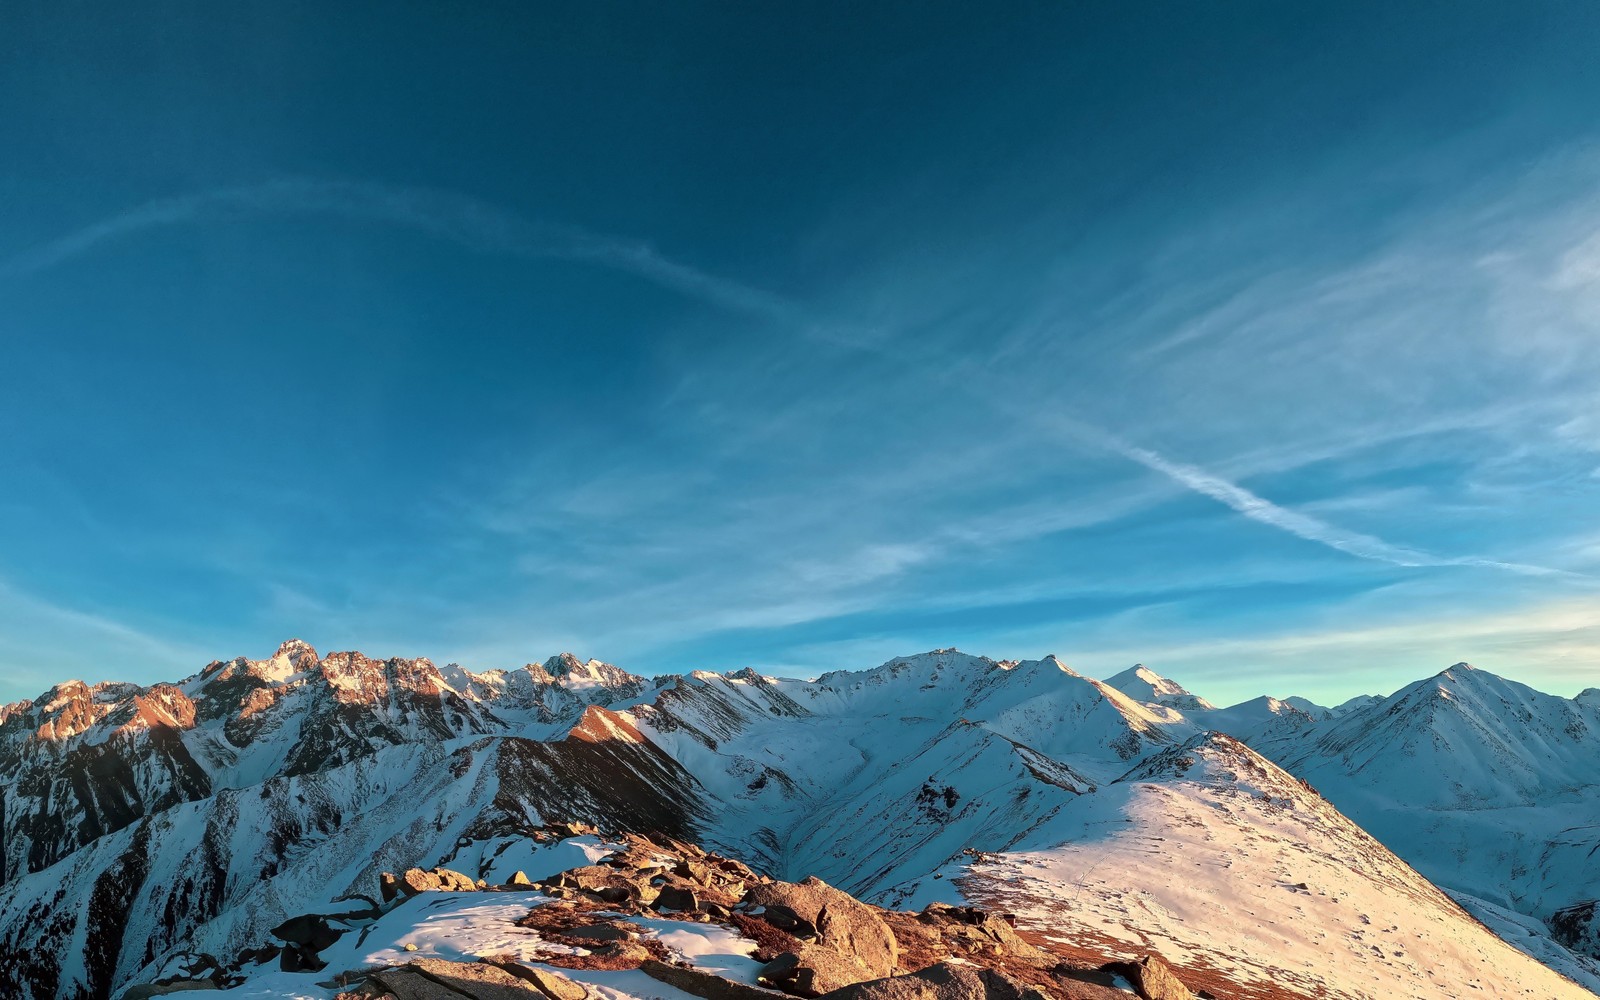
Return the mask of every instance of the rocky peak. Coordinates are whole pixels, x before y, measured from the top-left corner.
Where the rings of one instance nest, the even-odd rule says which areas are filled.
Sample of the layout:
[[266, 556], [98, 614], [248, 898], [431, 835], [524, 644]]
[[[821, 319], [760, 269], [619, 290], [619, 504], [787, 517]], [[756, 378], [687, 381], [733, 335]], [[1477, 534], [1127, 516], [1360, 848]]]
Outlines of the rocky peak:
[[316, 650], [309, 644], [298, 638], [292, 638], [281, 643], [271, 659], [277, 661], [284, 661], [293, 667], [296, 672], [311, 669], [320, 659]]
[[68, 739], [89, 729], [107, 710], [104, 706], [97, 704], [92, 687], [79, 680], [72, 680], [52, 687], [30, 706], [29, 711], [39, 739], [49, 741]]
[[593, 659], [582, 661], [571, 652], [565, 652], [544, 661], [543, 669], [550, 677], [559, 681], [565, 686], [574, 689], [595, 687], [611, 689], [624, 689], [634, 686], [638, 679], [616, 666]]

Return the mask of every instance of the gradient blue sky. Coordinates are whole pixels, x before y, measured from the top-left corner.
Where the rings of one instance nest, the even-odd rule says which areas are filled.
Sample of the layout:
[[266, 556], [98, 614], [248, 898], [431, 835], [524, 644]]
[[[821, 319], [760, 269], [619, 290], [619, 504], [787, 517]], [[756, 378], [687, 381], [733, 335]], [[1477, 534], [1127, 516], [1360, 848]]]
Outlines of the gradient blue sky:
[[648, 673], [742, 666], [802, 675], [945, 645], [1005, 658], [1053, 653], [1099, 677], [1141, 660], [1218, 701], [1291, 692], [1327, 701], [1395, 687], [1463, 659], [1564, 695], [1600, 682], [1600, 10], [1594, 3], [1228, 3], [1068, 5], [819, 4], [425, 5], [8, 4], [0, 17], [0, 700], [31, 696], [63, 677], [170, 679], [221, 656], [268, 654], [283, 638], [490, 669], [570, 650]]

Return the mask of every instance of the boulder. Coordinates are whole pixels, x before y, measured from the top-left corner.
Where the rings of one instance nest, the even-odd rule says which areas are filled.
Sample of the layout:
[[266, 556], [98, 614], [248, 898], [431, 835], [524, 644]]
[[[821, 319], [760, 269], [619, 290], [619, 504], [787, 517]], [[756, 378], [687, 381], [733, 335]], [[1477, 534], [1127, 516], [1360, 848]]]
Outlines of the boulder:
[[[370, 974], [368, 981], [368, 987], [382, 992], [378, 995], [391, 995], [397, 1000], [461, 1000], [465, 996], [469, 996], [409, 969], [399, 968]], [[530, 994], [526, 992], [517, 1000], [529, 1000]]]
[[589, 950], [592, 956], [606, 960], [609, 964], [605, 967], [611, 969], [636, 969], [643, 961], [658, 957], [647, 945], [637, 940], [620, 940], [608, 943], [599, 943]]
[[383, 902], [388, 904], [401, 895], [401, 879], [391, 872], [382, 872], [380, 876], [380, 895]]
[[702, 885], [709, 884], [711, 874], [710, 869], [707, 865], [698, 861], [687, 859], [682, 859], [672, 869], [673, 873], [680, 877]]
[[561, 873], [550, 880], [553, 886], [573, 889], [581, 891], [613, 904], [634, 904], [647, 903], [655, 899], [659, 890], [643, 879], [632, 878], [614, 869], [602, 866], [585, 866]]
[[529, 966], [513, 962], [500, 963], [496, 961], [496, 966], [513, 975], [531, 984], [551, 1000], [584, 1000], [589, 994], [584, 986], [553, 970]]
[[1122, 975], [1133, 985], [1138, 996], [1146, 1000], [1194, 1000], [1194, 994], [1179, 980], [1160, 955], [1148, 954], [1137, 962], [1119, 962], [1107, 964], [1104, 968]]
[[288, 919], [269, 932], [281, 940], [319, 952], [334, 944], [345, 932], [346, 928], [335, 928], [331, 926], [325, 916], [320, 914], [304, 914]]
[[932, 902], [918, 916], [918, 921], [937, 927], [945, 941], [958, 953], [988, 955], [995, 957], [1018, 958], [1040, 967], [1052, 967], [1057, 959], [1023, 939], [1005, 916], [973, 907], [955, 906]]
[[741, 983], [701, 970], [671, 965], [651, 958], [641, 964], [640, 971], [663, 983], [705, 1000], [787, 1000], [786, 995], [762, 988]]
[[277, 958], [282, 950], [279, 945], [268, 944], [255, 948], [247, 948], [238, 953], [236, 960], [236, 966], [263, 964]]
[[758, 983], [800, 997], [818, 997], [852, 984], [875, 978], [874, 974], [852, 956], [828, 947], [803, 942], [798, 950], [784, 953], [762, 968], [758, 976]]
[[279, 956], [280, 970], [287, 972], [321, 972], [327, 964], [318, 956], [315, 950], [303, 945], [288, 944], [284, 947]]
[[758, 877], [754, 871], [747, 865], [732, 858], [717, 857], [714, 863], [719, 869], [741, 882], [747, 882], [756, 881]]
[[667, 909], [683, 911], [693, 911], [698, 909], [700, 904], [695, 892], [691, 889], [670, 884], [661, 887], [659, 893], [653, 903], [656, 909]]
[[531, 982], [513, 974], [500, 966], [486, 963], [464, 963], [433, 959], [418, 959], [403, 966], [375, 971], [369, 974], [369, 982], [392, 994], [399, 1000], [460, 1000], [464, 997], [474, 1000], [545, 1000], [545, 995]]
[[828, 1000], [1046, 1000], [1043, 994], [991, 970], [940, 963], [911, 974], [878, 979], [847, 986], [827, 994]]
[[412, 868], [401, 874], [397, 889], [406, 896], [414, 896], [426, 891], [440, 891], [442, 887], [439, 877], [436, 873], [425, 871], [419, 868]]
[[865, 968], [869, 978], [890, 976], [897, 970], [898, 946], [893, 932], [875, 910], [813, 876], [800, 883], [772, 882], [751, 886], [744, 903], [763, 907], [762, 917], [773, 925], [802, 938], [815, 935], [817, 943], [850, 956]]
[[434, 869], [433, 873], [438, 880], [442, 891], [477, 891], [478, 887], [476, 881], [462, 873], [441, 867]]
[[525, 887], [531, 887], [533, 884], [524, 871], [518, 870], [512, 874], [507, 884], [512, 886]]

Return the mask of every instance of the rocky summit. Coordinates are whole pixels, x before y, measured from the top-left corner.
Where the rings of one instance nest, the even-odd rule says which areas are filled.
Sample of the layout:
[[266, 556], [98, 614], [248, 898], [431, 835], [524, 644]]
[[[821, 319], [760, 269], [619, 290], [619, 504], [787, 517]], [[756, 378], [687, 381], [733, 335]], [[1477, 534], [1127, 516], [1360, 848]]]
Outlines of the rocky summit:
[[[154, 685], [67, 682], [0, 712], [0, 996], [31, 1000], [110, 1000], [203, 989], [231, 998], [490, 997], [615, 1000], [806, 998], [1170, 998], [1587, 997], [1600, 981], [1595, 945], [1593, 839], [1581, 822], [1600, 724], [1594, 699], [1560, 700], [1460, 665], [1389, 697], [1329, 708], [1272, 696], [1221, 709], [1142, 666], [1102, 683], [1053, 658], [1003, 662], [944, 649], [799, 680], [742, 671], [647, 678], [573, 655], [483, 674], [431, 661], [319, 652], [292, 640], [265, 659], [216, 661], [185, 678]], [[1561, 830], [1542, 854], [1501, 825], [1513, 811], [1519, 828]]]

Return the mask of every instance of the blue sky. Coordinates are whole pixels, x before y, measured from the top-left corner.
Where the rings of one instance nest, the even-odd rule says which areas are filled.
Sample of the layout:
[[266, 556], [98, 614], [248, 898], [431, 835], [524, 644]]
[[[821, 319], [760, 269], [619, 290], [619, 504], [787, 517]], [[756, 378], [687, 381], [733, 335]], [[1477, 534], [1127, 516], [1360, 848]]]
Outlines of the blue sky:
[[1600, 679], [1600, 64], [1600, 7], [1533, 3], [1032, 5], [997, 20], [969, 5], [596, 4], [562, 12], [533, 5], [392, 6], [22, 5], [0, 19], [0, 585], [0, 701], [31, 696], [67, 676], [164, 680], [223, 656], [268, 654], [283, 638], [490, 669], [570, 650], [647, 673], [745, 666], [802, 675], [949, 644], [1001, 658], [1056, 654], [1097, 677], [1141, 660], [1217, 701], [1291, 692], [1327, 701], [1396, 687], [1462, 659], [1567, 695]]

